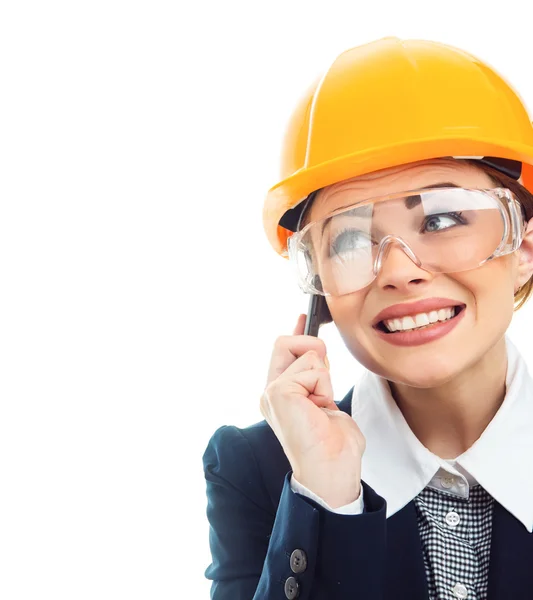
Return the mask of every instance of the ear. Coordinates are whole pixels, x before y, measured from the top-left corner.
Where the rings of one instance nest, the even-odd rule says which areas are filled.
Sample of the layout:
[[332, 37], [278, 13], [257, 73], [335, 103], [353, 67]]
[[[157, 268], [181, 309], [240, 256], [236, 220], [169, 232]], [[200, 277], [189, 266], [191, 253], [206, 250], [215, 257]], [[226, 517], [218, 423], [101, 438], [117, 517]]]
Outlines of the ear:
[[533, 273], [533, 218], [529, 220], [526, 231], [523, 238], [522, 243], [518, 251], [519, 261], [515, 282], [515, 293], [532, 277]]

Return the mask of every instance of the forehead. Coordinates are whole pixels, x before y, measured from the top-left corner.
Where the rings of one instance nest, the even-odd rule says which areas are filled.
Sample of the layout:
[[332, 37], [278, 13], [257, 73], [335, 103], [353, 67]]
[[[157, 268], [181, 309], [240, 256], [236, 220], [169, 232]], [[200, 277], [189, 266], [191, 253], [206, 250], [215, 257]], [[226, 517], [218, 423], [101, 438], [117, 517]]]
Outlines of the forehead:
[[337, 208], [367, 199], [405, 191], [415, 190], [446, 182], [468, 188], [492, 188], [494, 184], [489, 175], [479, 168], [464, 162], [452, 159], [437, 159], [429, 161], [422, 161], [371, 173], [333, 184], [322, 189], [313, 202], [310, 211], [309, 220], [314, 221], [329, 213]]

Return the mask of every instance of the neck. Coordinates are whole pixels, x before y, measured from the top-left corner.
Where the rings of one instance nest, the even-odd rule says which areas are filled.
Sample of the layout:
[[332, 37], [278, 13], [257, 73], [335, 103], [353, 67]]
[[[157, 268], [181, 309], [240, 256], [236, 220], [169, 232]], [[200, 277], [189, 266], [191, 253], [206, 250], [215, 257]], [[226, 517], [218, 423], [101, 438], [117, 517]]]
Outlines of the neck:
[[482, 359], [453, 379], [435, 388], [416, 388], [389, 381], [392, 395], [411, 429], [423, 445], [439, 457], [446, 459], [455, 458], [470, 448], [481, 435], [496, 414], [504, 400], [506, 389], [507, 357], [505, 340], [503, 337]]

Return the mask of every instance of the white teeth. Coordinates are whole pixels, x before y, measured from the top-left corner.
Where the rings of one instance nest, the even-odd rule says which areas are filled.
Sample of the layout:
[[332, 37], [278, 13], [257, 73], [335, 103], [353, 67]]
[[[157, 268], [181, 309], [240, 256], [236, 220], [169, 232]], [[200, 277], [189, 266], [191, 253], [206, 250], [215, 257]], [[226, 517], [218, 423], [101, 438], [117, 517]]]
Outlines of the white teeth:
[[437, 321], [444, 321], [452, 318], [455, 314], [455, 308], [453, 307], [437, 310], [429, 313], [421, 313], [411, 316], [400, 318], [383, 321], [386, 327], [391, 332], [400, 330], [404, 331], [426, 326]]
[[430, 320], [428, 315], [424, 313], [423, 313], [416, 315], [414, 321], [415, 319], [416, 325], [417, 327], [421, 327], [430, 324]]
[[443, 320], [447, 318], [446, 316], [447, 312], [450, 309], [442, 309], [438, 311], [438, 316], [439, 320]]

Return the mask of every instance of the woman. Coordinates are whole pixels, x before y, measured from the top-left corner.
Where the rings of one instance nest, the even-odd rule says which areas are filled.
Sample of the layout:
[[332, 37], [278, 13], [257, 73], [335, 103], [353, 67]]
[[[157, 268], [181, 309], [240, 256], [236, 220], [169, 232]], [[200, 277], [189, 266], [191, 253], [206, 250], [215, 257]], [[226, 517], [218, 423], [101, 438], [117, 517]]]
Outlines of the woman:
[[521, 356], [505, 334], [514, 312], [530, 295], [533, 270], [533, 127], [517, 93], [489, 67], [465, 52], [437, 43], [388, 38], [342, 53], [295, 111], [285, 141], [281, 182], [269, 190], [264, 211], [266, 233], [277, 252], [293, 260], [302, 290], [325, 298], [329, 312], [349, 351], [369, 371], [339, 404], [333, 400], [324, 342], [304, 332], [305, 315], [300, 315], [293, 335], [277, 338], [260, 407], [265, 420], [245, 429], [223, 425], [213, 435], [204, 454], [213, 563], [206, 569], [214, 599], [441, 599], [456, 598], [523, 599], [533, 596], [533, 383]]

